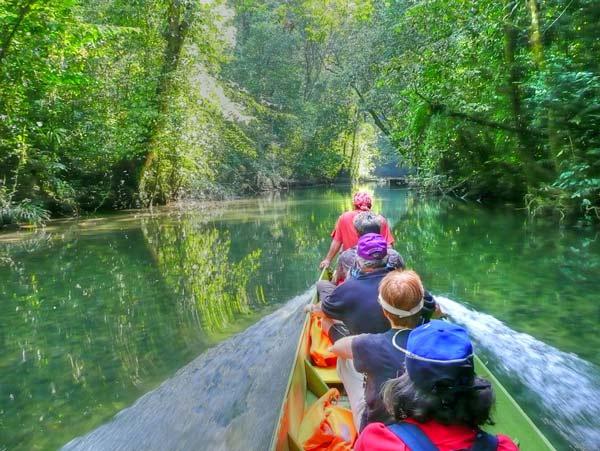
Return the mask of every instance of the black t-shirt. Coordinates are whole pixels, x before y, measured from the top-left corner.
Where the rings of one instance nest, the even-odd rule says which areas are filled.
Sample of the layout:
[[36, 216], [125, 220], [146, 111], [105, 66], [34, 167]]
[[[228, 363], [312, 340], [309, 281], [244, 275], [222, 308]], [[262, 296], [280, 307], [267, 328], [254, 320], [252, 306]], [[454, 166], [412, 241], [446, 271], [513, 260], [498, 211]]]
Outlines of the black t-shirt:
[[405, 370], [405, 354], [393, 346], [392, 341], [395, 336], [395, 343], [405, 349], [410, 329], [400, 330], [392, 329], [384, 333], [374, 334], [364, 334], [353, 338], [352, 345], [353, 362], [355, 369], [366, 376], [365, 392], [366, 407], [361, 422], [361, 430], [368, 424], [374, 422], [382, 422], [386, 424], [393, 422], [393, 417], [386, 411], [380, 392], [383, 385], [387, 380], [401, 376]]
[[[384, 315], [378, 300], [378, 288], [381, 281], [389, 271], [386, 268], [367, 273], [362, 273], [356, 278], [350, 278], [334, 289], [330, 297], [322, 302], [322, 310], [328, 317], [342, 321], [353, 336], [366, 333], [381, 333], [390, 329], [390, 324]], [[330, 337], [334, 339], [339, 337]]]

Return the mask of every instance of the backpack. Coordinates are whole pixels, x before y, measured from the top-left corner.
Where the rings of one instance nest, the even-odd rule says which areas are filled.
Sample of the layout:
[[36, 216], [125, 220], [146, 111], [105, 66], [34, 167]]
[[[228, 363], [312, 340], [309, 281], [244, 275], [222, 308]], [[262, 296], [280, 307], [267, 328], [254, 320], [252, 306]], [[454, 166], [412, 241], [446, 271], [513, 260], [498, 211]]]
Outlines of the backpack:
[[[387, 427], [413, 451], [439, 451], [438, 449], [418, 426], [411, 423], [403, 422], [390, 425]], [[474, 444], [468, 451], [496, 451], [498, 446], [498, 438], [494, 435], [489, 434], [479, 429]]]

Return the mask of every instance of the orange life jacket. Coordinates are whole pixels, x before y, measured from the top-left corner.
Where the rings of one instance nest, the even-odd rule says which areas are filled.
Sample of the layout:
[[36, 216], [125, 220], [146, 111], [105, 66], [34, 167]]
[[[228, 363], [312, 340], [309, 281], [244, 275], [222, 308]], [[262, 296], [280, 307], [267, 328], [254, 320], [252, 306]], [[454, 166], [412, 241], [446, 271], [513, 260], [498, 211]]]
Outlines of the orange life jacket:
[[354, 443], [357, 437], [357, 432], [354, 425], [352, 412], [348, 409], [335, 405], [335, 403], [339, 397], [338, 389], [332, 388], [310, 407], [304, 416], [299, 431], [299, 442], [303, 444], [303, 449], [307, 451], [351, 451]]
[[328, 367], [335, 366], [338, 358], [329, 349], [332, 345], [332, 343], [328, 336], [322, 329], [322, 318], [313, 313], [311, 316], [311, 322], [309, 331], [310, 333], [310, 345], [309, 352], [314, 364], [319, 367]]

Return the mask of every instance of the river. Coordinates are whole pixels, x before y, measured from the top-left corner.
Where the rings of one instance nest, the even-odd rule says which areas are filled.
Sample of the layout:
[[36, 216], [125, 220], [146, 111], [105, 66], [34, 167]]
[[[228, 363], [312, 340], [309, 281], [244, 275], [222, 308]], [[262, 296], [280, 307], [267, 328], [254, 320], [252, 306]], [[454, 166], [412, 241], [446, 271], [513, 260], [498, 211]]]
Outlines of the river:
[[[155, 440], [156, 449], [184, 449], [195, 441], [220, 440], [232, 449], [253, 448], [236, 435], [247, 426], [256, 432], [253, 439], [270, 435], [272, 418], [243, 415], [246, 409], [269, 411], [278, 408], [277, 394], [285, 382], [287, 348], [274, 346], [272, 342], [295, 340], [300, 306], [317, 276], [316, 266], [327, 250], [330, 231], [339, 213], [350, 206], [350, 187], [299, 190], [261, 198], [123, 214], [81, 221], [64, 221], [32, 233], [5, 233], [0, 235], [0, 415], [0, 450], [56, 449], [70, 442], [69, 447], [84, 449], [90, 443], [116, 449], [115, 430]], [[469, 326], [479, 352], [558, 449], [593, 449], [600, 441], [600, 337], [596, 332], [600, 311], [600, 240], [598, 231], [530, 220], [523, 214], [507, 208], [490, 209], [453, 199], [422, 197], [407, 190], [371, 187], [375, 193], [374, 209], [387, 216], [397, 240], [396, 248], [455, 319]], [[143, 414], [164, 393], [189, 402], [169, 412], [170, 425], [180, 424], [182, 441], [173, 436], [173, 428], [159, 427]], [[260, 330], [281, 330], [262, 346]], [[191, 414], [205, 420], [203, 429], [192, 428]], [[133, 404], [105, 427], [114, 415]], [[185, 395], [193, 387], [195, 396]]]

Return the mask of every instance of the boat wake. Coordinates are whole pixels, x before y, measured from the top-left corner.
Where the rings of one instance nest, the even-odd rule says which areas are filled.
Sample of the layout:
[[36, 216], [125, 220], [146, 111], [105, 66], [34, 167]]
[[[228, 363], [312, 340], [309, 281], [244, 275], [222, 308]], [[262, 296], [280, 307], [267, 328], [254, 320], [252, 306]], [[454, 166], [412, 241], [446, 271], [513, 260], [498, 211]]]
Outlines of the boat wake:
[[476, 343], [485, 354], [494, 356], [494, 369], [526, 387], [526, 396], [531, 395], [536, 406], [542, 406], [541, 419], [561, 434], [565, 440], [577, 449], [586, 450], [597, 450], [600, 443], [600, 368], [572, 354], [560, 351], [526, 334], [514, 331], [492, 316], [474, 311], [456, 302], [444, 297], [436, 296], [444, 311], [456, 322], [465, 326]]
[[263, 450], [268, 448], [284, 394], [297, 343], [297, 339], [304, 317], [299, 310], [309, 301], [314, 287], [305, 293], [292, 299], [281, 308], [241, 333], [212, 348], [178, 371], [172, 378], [142, 397], [133, 405], [117, 414], [113, 420], [85, 436], [72, 440], [62, 450], [182, 450], [186, 449], [227, 450]]

